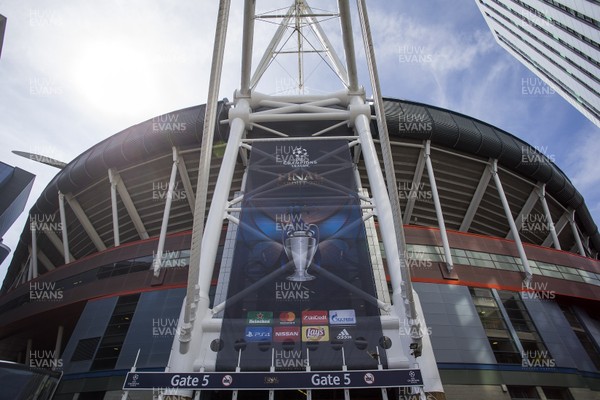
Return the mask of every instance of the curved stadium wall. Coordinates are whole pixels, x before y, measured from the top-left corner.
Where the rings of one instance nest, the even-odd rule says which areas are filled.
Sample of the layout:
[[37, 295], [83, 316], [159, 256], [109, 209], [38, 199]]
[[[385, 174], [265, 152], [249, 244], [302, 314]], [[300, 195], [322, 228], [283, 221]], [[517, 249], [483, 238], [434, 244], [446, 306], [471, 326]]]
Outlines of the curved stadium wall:
[[[408, 257], [415, 289], [420, 296], [425, 320], [447, 398], [463, 398], [475, 390], [491, 399], [525, 398], [543, 393], [548, 398], [598, 398], [600, 387], [600, 315], [597, 310], [600, 299], [600, 266], [597, 260], [600, 236], [582, 197], [552, 159], [511, 134], [464, 115], [419, 103], [387, 99], [385, 106], [406, 233]], [[61, 370], [64, 376], [55, 398], [104, 399], [120, 398], [122, 382], [139, 349], [138, 369], [162, 371], [167, 363], [185, 291], [204, 111], [204, 105], [164, 114], [127, 129], [95, 145], [71, 162], [50, 182], [31, 210], [2, 287], [0, 302], [0, 359]], [[498, 173], [534, 276], [532, 291], [522, 285], [524, 269], [489, 168], [492, 161], [497, 159]], [[174, 149], [179, 158], [161, 273], [154, 277], [152, 266], [160, 232]], [[454, 273], [448, 274], [429, 177], [424, 161], [426, 140], [431, 142], [431, 157], [454, 265]], [[214, 139], [210, 183], [205, 189], [210, 201], [228, 134], [228, 125], [218, 123]], [[327, 127], [323, 121], [297, 123], [273, 123], [266, 126], [298, 137]], [[220, 298], [219, 285], [228, 280], [220, 265], [230, 252], [225, 222], [213, 285], [213, 297]], [[240, 191], [245, 167], [240, 157], [234, 176], [230, 198]], [[115, 246], [111, 192], [116, 192], [120, 244]], [[385, 253], [377, 247], [374, 268], [386, 269]], [[36, 229], [37, 263], [32, 263], [32, 224]], [[366, 194], [370, 190], [361, 159], [357, 164]], [[257, 129], [248, 132], [248, 138], [268, 138], [270, 133]], [[340, 136], [351, 135], [349, 128], [341, 127], [329, 134]], [[228, 104], [220, 103], [219, 120], [226, 119]], [[65, 264], [64, 227], [67, 233], [69, 263]], [[65, 221], [60, 220], [60, 201], [65, 202]], [[377, 242], [376, 220], [369, 238]], [[559, 243], [553, 243], [550, 229], [555, 228]]]

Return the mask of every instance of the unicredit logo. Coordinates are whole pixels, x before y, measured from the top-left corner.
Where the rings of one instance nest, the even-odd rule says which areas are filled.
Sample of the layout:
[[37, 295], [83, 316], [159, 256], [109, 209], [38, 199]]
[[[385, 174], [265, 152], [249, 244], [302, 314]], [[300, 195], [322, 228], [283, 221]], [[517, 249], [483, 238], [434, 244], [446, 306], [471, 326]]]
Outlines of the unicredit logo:
[[327, 311], [302, 311], [302, 323], [306, 325], [316, 325], [328, 322], [328, 315]]

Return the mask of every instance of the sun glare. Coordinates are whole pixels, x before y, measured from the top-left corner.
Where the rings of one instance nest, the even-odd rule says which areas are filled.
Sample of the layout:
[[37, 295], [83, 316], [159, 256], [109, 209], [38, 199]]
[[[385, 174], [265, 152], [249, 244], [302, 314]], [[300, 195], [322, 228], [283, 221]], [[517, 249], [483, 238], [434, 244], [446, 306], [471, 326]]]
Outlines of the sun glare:
[[148, 55], [148, 50], [123, 41], [119, 42], [101, 42], [90, 44], [83, 49], [73, 64], [72, 76], [77, 90], [82, 98], [86, 99], [91, 107], [99, 112], [111, 115], [126, 115], [151, 108], [158, 99], [156, 87], [156, 75], [150, 64], [152, 59]]

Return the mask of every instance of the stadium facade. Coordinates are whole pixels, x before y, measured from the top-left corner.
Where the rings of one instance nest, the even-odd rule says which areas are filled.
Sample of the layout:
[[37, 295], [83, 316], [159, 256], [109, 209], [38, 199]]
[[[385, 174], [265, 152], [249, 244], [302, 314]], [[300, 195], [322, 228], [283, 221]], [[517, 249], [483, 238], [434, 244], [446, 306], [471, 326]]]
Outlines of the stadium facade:
[[[541, 390], [550, 398], [598, 399], [600, 387], [599, 321], [600, 266], [596, 256], [600, 238], [581, 196], [555, 164], [513, 135], [482, 122], [450, 111], [418, 103], [388, 99], [385, 103], [404, 218], [408, 254], [414, 285], [423, 307], [424, 333], [429, 335], [447, 399], [463, 398], [469, 393], [479, 393], [489, 398], [540, 398], [514, 394], [526, 391], [534, 396]], [[38, 276], [32, 280], [30, 251], [33, 242], [29, 224], [25, 228], [2, 288], [0, 353], [3, 359], [35, 366], [60, 367], [64, 374], [56, 399], [120, 398], [124, 377], [137, 358], [137, 370], [160, 371], [167, 365], [185, 291], [191, 239], [192, 200], [195, 189], [204, 107], [199, 106], [166, 114], [124, 130], [81, 154], [53, 179], [30, 212], [32, 222], [47, 220], [37, 229]], [[524, 269], [491, 173], [497, 160], [497, 171], [533, 273], [533, 291], [522, 285]], [[211, 305], [219, 302], [219, 288], [229, 280], [224, 266], [231, 268], [231, 228], [224, 227], [220, 241], [218, 263], [211, 286]], [[447, 271], [428, 170], [424, 158], [428, 147], [454, 264], [452, 275]], [[155, 276], [153, 270], [172, 165], [178, 169], [160, 274]], [[219, 169], [229, 129], [220, 124], [215, 136], [209, 198]], [[289, 134], [320, 131], [324, 124], [316, 122], [301, 124], [277, 124]], [[117, 190], [119, 245], [115, 245], [110, 191]], [[231, 198], [242, 189], [244, 166], [240, 156], [234, 175]], [[387, 268], [387, 259], [374, 244], [371, 256], [374, 271]], [[280, 289], [280, 296], [305, 296], [305, 291], [288, 286]], [[377, 244], [377, 222], [367, 228], [370, 242]], [[67, 234], [69, 261], [66, 265], [61, 233]], [[269, 137], [268, 132], [254, 129], [247, 139]], [[341, 138], [352, 134], [346, 126], [333, 133]], [[218, 115], [224, 120], [228, 106], [221, 102]], [[65, 198], [64, 215], [65, 225], [61, 225], [61, 198]], [[359, 159], [360, 181], [366, 181], [366, 173]], [[575, 235], [579, 235], [585, 255], [580, 255]], [[378, 275], [378, 285], [387, 284], [385, 275]], [[179, 121], [167, 129], [160, 121]], [[399, 327], [406, 335], [411, 329], [409, 324]], [[559, 243], [553, 243], [552, 224]], [[295, 362], [282, 357], [281, 365]], [[138, 393], [130, 398], [151, 398]]]
[[[93, 146], [64, 167], [48, 185], [31, 210], [0, 292], [0, 369], [3, 390], [14, 398], [30, 398], [39, 390], [43, 399], [56, 389], [54, 399], [217, 399], [221, 398], [318, 399], [461, 399], [473, 397], [496, 399], [600, 399], [600, 318], [596, 309], [600, 296], [599, 232], [581, 195], [551, 158], [506, 131], [456, 112], [410, 101], [381, 98], [365, 2], [356, 2], [374, 96], [371, 103], [358, 83], [349, 2], [339, 1], [339, 13], [313, 12], [304, 1], [296, 0], [285, 14], [255, 15], [253, 0], [245, 1], [242, 49], [241, 84], [232, 101], [217, 101], [229, 6], [227, 0], [220, 3], [207, 105], [175, 111], [135, 125]], [[345, 89], [322, 95], [264, 95], [255, 86], [281, 45], [288, 27], [302, 39], [311, 28]], [[283, 20], [266, 52], [251, 77], [252, 33], [255, 19]], [[336, 56], [317, 19], [339, 17], [347, 65]]]
[[[593, 1], [580, 0], [570, 1], [533, 0], [479, 0], [477, 4], [497, 42], [513, 56], [522, 63], [596, 125], [600, 127], [600, 62], [600, 37], [598, 33], [600, 28], [600, 3]], [[546, 88], [533, 80], [523, 78], [522, 93], [534, 95], [547, 94]]]

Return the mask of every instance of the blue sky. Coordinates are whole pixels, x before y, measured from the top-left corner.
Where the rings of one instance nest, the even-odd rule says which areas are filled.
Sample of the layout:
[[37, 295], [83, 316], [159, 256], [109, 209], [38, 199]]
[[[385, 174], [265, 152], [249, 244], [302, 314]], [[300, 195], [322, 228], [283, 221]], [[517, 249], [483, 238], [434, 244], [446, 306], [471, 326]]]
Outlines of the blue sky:
[[[180, 1], [175, 4], [166, 0], [109, 0], [98, 2], [31, 0], [0, 0], [0, 13], [9, 18], [0, 62], [0, 124], [0, 161], [29, 171], [37, 175], [27, 208], [28, 210], [57, 170], [13, 155], [10, 150], [29, 151], [68, 161], [98, 142], [134, 124], [172, 110], [205, 103], [216, 14], [216, 1]], [[599, 130], [557, 94], [528, 94], [547, 88], [528, 70], [496, 44], [476, 5], [475, 0], [383, 1], [368, 1], [383, 95], [422, 102], [464, 113], [502, 128], [541, 149], [565, 172], [583, 195], [595, 220], [600, 222], [600, 170], [596, 162], [600, 151]], [[222, 85], [219, 97], [232, 98], [234, 89], [239, 85], [239, 73], [242, 0], [233, 0]], [[307, 60], [308, 92], [329, 89], [334, 81], [324, 66], [313, 66]], [[261, 91], [272, 93], [289, 88], [292, 81], [280, 66], [275, 64], [264, 79]], [[23, 215], [4, 237], [4, 243], [14, 249], [25, 221]], [[256, 48], [266, 45], [273, 27], [257, 23]], [[359, 52], [360, 80], [370, 94], [363, 55]], [[336, 20], [325, 24], [334, 45], [339, 43]], [[337, 2], [313, 1], [312, 6], [331, 10]], [[272, 7], [258, 0], [259, 11], [280, 7], [283, 2], [270, 2]], [[10, 255], [0, 268], [1, 280], [10, 260]], [[362, 49], [360, 38], [356, 36], [356, 48]], [[255, 61], [262, 52], [255, 50]]]

